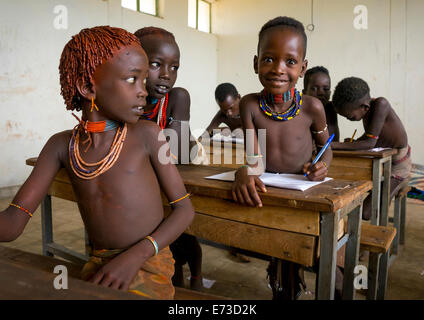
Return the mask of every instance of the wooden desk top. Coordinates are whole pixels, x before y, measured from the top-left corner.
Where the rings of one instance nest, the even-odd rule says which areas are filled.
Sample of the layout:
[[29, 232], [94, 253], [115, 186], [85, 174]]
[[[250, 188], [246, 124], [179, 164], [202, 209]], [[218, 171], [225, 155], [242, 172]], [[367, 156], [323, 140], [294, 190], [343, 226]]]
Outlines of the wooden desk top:
[[385, 150], [380, 151], [358, 150], [332, 150], [333, 152], [333, 156], [336, 157], [362, 157], [379, 158], [383, 158], [394, 155], [398, 153], [398, 149], [387, 149]]
[[[260, 194], [263, 204], [326, 212], [335, 212], [361, 197], [372, 188], [372, 181], [367, 181], [331, 180], [311, 188], [303, 192], [299, 191], [279, 188], [267, 187], [268, 192]], [[224, 172], [234, 170], [229, 168], [189, 165], [178, 165], [177, 167], [183, 180], [188, 192], [192, 194], [233, 201], [231, 192], [232, 182], [221, 181], [205, 179], [205, 177]], [[70, 184], [67, 174], [63, 168], [57, 175], [55, 180]], [[30, 158], [25, 162], [29, 165], [34, 166], [37, 158]]]
[[[90, 300], [98, 299], [111, 300], [146, 300], [144, 297], [117, 290], [96, 285], [75, 278], [77, 269], [68, 262], [60, 260], [28, 253], [24, 253], [18, 250], [0, 246], [0, 299], [5, 300], [23, 299], [26, 300]], [[59, 274], [52, 273], [56, 265], [63, 265], [67, 267], [68, 271], [68, 289], [55, 289], [53, 285], [54, 280]]]

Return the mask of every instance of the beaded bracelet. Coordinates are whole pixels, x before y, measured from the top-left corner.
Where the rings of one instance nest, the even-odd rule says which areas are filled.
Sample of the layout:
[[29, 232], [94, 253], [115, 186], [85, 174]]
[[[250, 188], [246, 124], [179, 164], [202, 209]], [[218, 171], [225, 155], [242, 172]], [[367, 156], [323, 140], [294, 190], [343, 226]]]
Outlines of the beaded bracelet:
[[322, 164], [323, 162], [323, 164], [328, 171], [328, 168], [325, 162], [324, 161], [320, 161]]
[[366, 136], [370, 138], [378, 140], [377, 139], [380, 137], [371, 134], [366, 133]]
[[188, 192], [186, 195], [176, 200], [169, 202], [170, 205], [172, 205], [190, 196], [190, 195]]
[[143, 239], [146, 239], [150, 241], [154, 247], [155, 251], [155, 255], [154, 253], [155, 257], [158, 253], [158, 247], [157, 243], [154, 239], [154, 238], [150, 236], [147, 236]]
[[326, 125], [325, 128], [323, 130], [319, 131], [315, 131], [311, 130], [312, 133], [315, 134], [320, 134], [326, 131], [328, 127], [326, 123]]
[[10, 203], [10, 206], [13, 206], [23, 211], [27, 214], [30, 216], [28, 217], [32, 217], [33, 215], [30, 211], [16, 204], [12, 203]]

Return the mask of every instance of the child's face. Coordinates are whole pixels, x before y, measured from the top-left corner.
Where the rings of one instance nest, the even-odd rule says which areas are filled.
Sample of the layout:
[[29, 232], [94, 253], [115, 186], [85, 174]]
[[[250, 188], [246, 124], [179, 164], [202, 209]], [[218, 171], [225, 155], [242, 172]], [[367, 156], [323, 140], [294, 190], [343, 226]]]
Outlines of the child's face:
[[363, 119], [364, 117], [368, 112], [370, 108], [370, 99], [369, 95], [366, 95], [366, 96], [362, 98], [350, 103], [346, 103], [345, 106], [344, 111], [338, 111], [338, 113], [342, 116], [346, 117], [348, 120], [353, 121], [359, 121]]
[[143, 112], [143, 108], [146, 103], [147, 92], [145, 88], [145, 81], [148, 74], [148, 62], [146, 54], [139, 44], [133, 44], [122, 48], [117, 51], [112, 58], [106, 61], [99, 66], [94, 73], [94, 85], [93, 90], [95, 95], [96, 103], [99, 108], [99, 112], [107, 119], [116, 120], [128, 123], [136, 123]]
[[231, 95], [227, 95], [225, 99], [221, 102], [217, 101], [218, 104], [220, 108], [221, 112], [223, 112], [227, 117], [232, 118], [239, 116], [239, 108], [240, 96], [236, 97], [236, 98]]
[[307, 67], [307, 60], [303, 60], [304, 50], [303, 37], [298, 33], [286, 27], [275, 27], [268, 30], [264, 33], [260, 42], [258, 56], [255, 56], [254, 61], [255, 72], [258, 74], [260, 82], [267, 91], [272, 94], [282, 94], [296, 85], [298, 78], [303, 76]]
[[310, 77], [308, 85], [304, 92], [306, 94], [318, 98], [322, 103], [325, 106], [329, 101], [331, 93], [331, 85], [330, 78], [326, 74], [321, 72], [316, 72]]
[[175, 83], [177, 78], [177, 73], [179, 66], [180, 54], [178, 46], [171, 38], [165, 37], [146, 36], [144, 48], [146, 51], [149, 61], [149, 73], [146, 87], [150, 97], [161, 99], [171, 90]]

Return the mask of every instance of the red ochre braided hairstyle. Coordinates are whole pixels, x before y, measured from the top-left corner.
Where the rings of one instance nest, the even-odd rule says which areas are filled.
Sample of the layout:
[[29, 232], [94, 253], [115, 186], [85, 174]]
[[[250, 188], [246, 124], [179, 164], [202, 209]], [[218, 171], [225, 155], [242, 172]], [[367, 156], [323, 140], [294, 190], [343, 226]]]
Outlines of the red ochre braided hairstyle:
[[96, 27], [83, 29], [70, 40], [65, 46], [61, 55], [59, 68], [61, 89], [61, 94], [64, 98], [67, 109], [81, 111], [81, 97], [77, 89], [77, 80], [82, 79], [88, 84], [93, 84], [93, 75], [97, 67], [103, 62], [113, 57], [114, 53], [118, 50], [134, 43], [141, 44], [135, 35], [123, 29], [109, 26], [98, 26]]

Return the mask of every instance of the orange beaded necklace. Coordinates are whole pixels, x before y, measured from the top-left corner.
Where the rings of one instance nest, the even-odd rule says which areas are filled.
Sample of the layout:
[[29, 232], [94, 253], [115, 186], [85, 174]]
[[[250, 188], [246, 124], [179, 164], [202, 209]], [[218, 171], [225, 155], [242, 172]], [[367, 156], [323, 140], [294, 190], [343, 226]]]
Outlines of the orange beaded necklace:
[[[85, 152], [91, 144], [91, 137], [90, 132], [99, 132], [96, 124], [94, 130], [89, 130], [90, 126], [88, 121], [82, 121], [77, 118], [80, 122], [73, 130], [69, 145], [69, 156], [71, 168], [77, 177], [87, 180], [94, 179], [111, 168], [115, 163], [119, 157], [121, 151], [127, 134], [127, 124], [122, 125], [118, 128], [108, 153], [104, 158], [97, 162], [93, 163], [85, 162], [82, 158], [79, 150], [80, 136], [80, 132], [83, 131], [88, 135], [88, 139], [82, 142], [83, 143], [90, 142]], [[97, 167], [96, 169], [88, 169], [91, 167]]]

